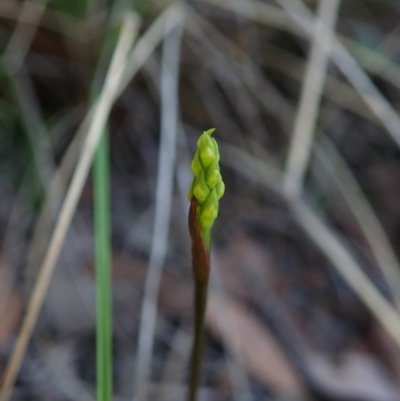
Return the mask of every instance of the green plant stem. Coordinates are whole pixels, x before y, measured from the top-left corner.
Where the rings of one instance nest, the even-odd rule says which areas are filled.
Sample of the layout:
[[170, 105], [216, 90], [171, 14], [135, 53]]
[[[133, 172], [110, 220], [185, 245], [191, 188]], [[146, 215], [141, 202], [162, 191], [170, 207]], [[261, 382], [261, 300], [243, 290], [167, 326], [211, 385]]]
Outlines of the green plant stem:
[[197, 391], [199, 386], [201, 375], [201, 366], [203, 350], [204, 324], [210, 267], [210, 228], [204, 229], [201, 228], [198, 220], [196, 211], [197, 207], [197, 200], [192, 196], [188, 215], [189, 230], [192, 241], [192, 266], [195, 286], [194, 303], [195, 323], [193, 345], [190, 366], [188, 401], [195, 401], [197, 398]]
[[95, 260], [96, 282], [96, 381], [97, 401], [111, 401], [112, 397], [112, 344], [111, 301], [111, 251], [110, 228], [110, 203], [109, 199], [110, 193], [109, 189], [110, 185], [109, 160], [108, 132], [105, 130], [102, 135], [95, 156], [93, 168], [94, 182], [94, 217], [95, 239]]
[[195, 286], [194, 305], [195, 311], [195, 322], [193, 346], [192, 351], [190, 369], [188, 401], [196, 401], [197, 397], [197, 391], [199, 386], [201, 375], [201, 365], [203, 352], [204, 334], [204, 325], [206, 305], [207, 301], [208, 283], [202, 284], [196, 283]]
[[209, 252], [210, 248], [210, 241], [211, 229], [209, 228], [205, 229], [201, 228], [201, 231], [204, 242], [208, 252]]

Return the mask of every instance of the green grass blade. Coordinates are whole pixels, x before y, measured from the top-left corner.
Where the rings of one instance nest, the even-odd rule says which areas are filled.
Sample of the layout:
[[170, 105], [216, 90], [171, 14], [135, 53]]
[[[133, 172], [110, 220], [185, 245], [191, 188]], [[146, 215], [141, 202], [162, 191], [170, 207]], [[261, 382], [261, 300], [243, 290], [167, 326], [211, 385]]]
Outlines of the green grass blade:
[[104, 131], [96, 152], [93, 167], [94, 189], [94, 212], [95, 246], [96, 287], [96, 381], [97, 401], [111, 401], [112, 397], [112, 334], [111, 285], [112, 281], [111, 274], [111, 249], [110, 226], [110, 182], [109, 161], [108, 132]]

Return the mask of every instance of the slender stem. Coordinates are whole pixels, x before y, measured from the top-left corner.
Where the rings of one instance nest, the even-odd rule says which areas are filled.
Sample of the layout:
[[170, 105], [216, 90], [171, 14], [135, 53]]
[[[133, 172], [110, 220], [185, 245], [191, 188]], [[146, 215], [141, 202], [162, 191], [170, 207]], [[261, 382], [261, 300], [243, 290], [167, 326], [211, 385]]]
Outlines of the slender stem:
[[197, 397], [197, 391], [199, 386], [201, 375], [201, 365], [203, 352], [204, 332], [204, 324], [206, 305], [207, 301], [208, 283], [204, 284], [195, 283], [194, 305], [195, 309], [195, 323], [194, 338], [191, 358], [190, 371], [189, 386], [188, 401], [196, 401]]
[[201, 228], [201, 230], [202, 236], [207, 250], [209, 253], [210, 247], [210, 241], [211, 241], [210, 237], [211, 233], [211, 229], [209, 228], [205, 229]]
[[93, 168], [94, 180], [94, 211], [95, 245], [96, 286], [96, 375], [97, 401], [111, 401], [112, 397], [112, 352], [111, 307], [111, 252], [110, 229], [110, 218], [109, 185], [110, 180], [109, 171], [109, 160], [108, 137], [106, 130], [102, 135], [95, 156]]
[[201, 375], [201, 366], [203, 350], [204, 324], [205, 314], [207, 299], [208, 284], [210, 267], [210, 259], [209, 255], [210, 245], [210, 228], [205, 232], [201, 228], [198, 222], [196, 212], [196, 199], [192, 196], [188, 219], [189, 225], [189, 230], [192, 240], [192, 265], [195, 285], [194, 304], [195, 321], [193, 345], [190, 366], [189, 389], [187, 399], [189, 401], [195, 401], [197, 398], [197, 391], [199, 386]]

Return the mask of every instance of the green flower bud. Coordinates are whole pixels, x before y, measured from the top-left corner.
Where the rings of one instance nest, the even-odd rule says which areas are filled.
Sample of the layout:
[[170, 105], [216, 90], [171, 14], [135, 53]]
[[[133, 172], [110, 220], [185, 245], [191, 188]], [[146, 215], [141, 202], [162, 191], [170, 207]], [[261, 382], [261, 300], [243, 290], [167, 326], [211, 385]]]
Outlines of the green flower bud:
[[209, 188], [212, 188], [217, 185], [217, 183], [221, 180], [221, 176], [218, 163], [214, 162], [206, 171], [205, 178], [206, 183]]
[[210, 192], [210, 190], [205, 181], [204, 176], [204, 171], [201, 171], [200, 175], [195, 179], [195, 182], [193, 188], [193, 194], [200, 203], [203, 203], [207, 198]]
[[200, 216], [198, 216], [200, 225], [202, 227], [207, 227], [205, 228], [211, 227], [218, 214], [218, 201], [216, 192], [215, 188], [211, 190], [209, 195], [200, 208]]
[[213, 144], [210, 139], [211, 138], [207, 138], [210, 140], [206, 141], [202, 141], [202, 145], [199, 149], [200, 158], [203, 166], [206, 167], [210, 166], [212, 163], [216, 158], [216, 156]]
[[194, 158], [191, 164], [191, 169], [195, 177], [198, 177], [203, 169], [202, 165], [200, 161], [198, 151], [196, 151]]
[[215, 187], [216, 189], [217, 197], [218, 201], [224, 194], [225, 190], [225, 185], [223, 181], [221, 180], [220, 180]]
[[211, 138], [216, 154], [217, 158], [216, 156], [216, 162], [219, 162], [220, 158], [218, 147], [216, 140], [213, 138]]
[[211, 129], [202, 133], [197, 143], [198, 148], [191, 164], [191, 169], [194, 176], [188, 195], [190, 201], [194, 195], [197, 201], [196, 214], [202, 231], [209, 231], [217, 216], [219, 207], [219, 200], [223, 195], [225, 190], [225, 186], [222, 179], [218, 162], [220, 158], [217, 142], [210, 136], [216, 129]]

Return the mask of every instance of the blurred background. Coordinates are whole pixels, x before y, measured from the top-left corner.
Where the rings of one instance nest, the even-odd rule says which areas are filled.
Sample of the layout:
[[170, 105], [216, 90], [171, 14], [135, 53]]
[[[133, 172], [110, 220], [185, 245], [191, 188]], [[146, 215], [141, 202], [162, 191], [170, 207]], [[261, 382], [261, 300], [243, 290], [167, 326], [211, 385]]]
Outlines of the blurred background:
[[[114, 400], [181, 400], [185, 399], [193, 323], [190, 242], [187, 225], [187, 193], [191, 180], [190, 164], [199, 134], [215, 126], [226, 190], [212, 234], [212, 271], [207, 312], [203, 379], [199, 400], [261, 401], [266, 400], [400, 401], [400, 114], [400, 2], [393, 0], [199, 0], [183, 2], [164, 0], [0, 0], [0, 378], [4, 374], [20, 332], [22, 321], [33, 302], [39, 311], [12, 393], [11, 400], [95, 400], [95, 316], [92, 158], [101, 130], [106, 129], [110, 142], [113, 297]], [[35, 287], [44, 304], [31, 299]]]

